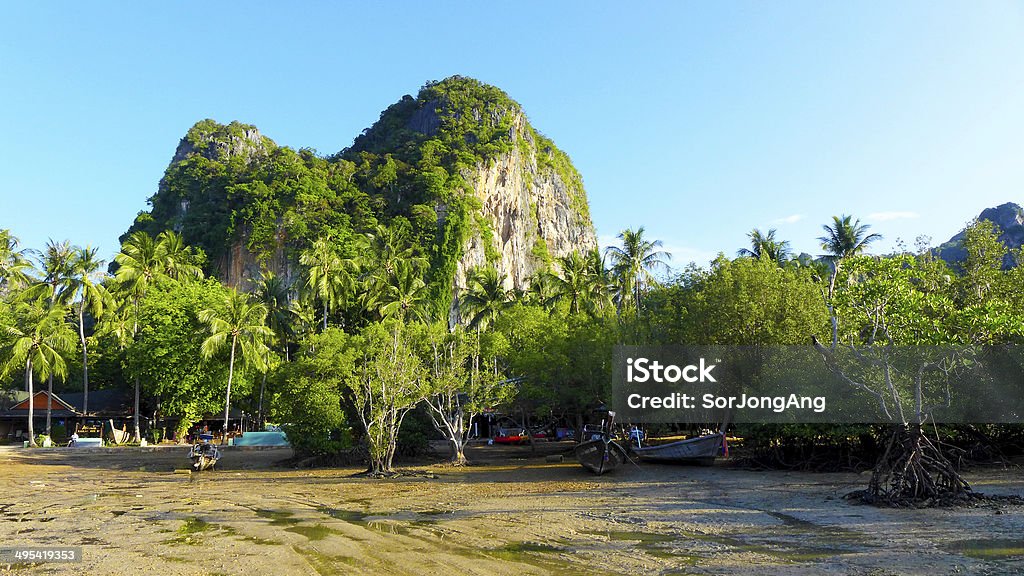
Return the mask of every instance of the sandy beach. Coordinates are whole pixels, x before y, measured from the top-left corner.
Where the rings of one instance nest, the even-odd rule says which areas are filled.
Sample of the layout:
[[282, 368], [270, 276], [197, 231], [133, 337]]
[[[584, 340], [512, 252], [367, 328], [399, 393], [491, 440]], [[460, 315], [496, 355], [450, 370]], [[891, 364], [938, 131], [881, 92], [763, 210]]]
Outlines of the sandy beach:
[[[227, 449], [217, 472], [185, 474], [187, 448], [44, 450], [0, 449], [0, 535], [5, 546], [82, 546], [83, 562], [78, 564], [0, 565], [2, 573], [211, 575], [216, 574], [487, 574], [862, 574], [867, 575], [1024, 574], [1024, 507], [991, 503], [968, 509], [891, 510], [850, 504], [841, 495], [865, 485], [868, 475], [752, 471], [733, 468], [651, 465], [629, 466], [602, 477], [593, 477], [572, 461], [548, 462], [544, 456], [567, 448], [551, 444], [535, 455], [520, 447], [479, 447], [468, 452], [477, 464], [463, 469], [427, 464], [405, 468], [417, 473], [388, 481], [356, 477], [361, 468], [293, 469], [274, 465], [291, 455], [288, 449], [256, 450]], [[977, 490], [992, 494], [1024, 494], [1024, 473], [1013, 468], [976, 469], [967, 474]]]

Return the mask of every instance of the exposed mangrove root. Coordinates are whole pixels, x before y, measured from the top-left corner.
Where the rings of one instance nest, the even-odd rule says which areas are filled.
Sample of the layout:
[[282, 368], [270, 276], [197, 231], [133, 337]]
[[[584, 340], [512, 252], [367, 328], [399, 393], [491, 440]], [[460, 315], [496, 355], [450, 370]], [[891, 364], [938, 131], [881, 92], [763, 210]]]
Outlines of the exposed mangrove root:
[[394, 479], [404, 477], [411, 477], [431, 479], [439, 479], [438, 475], [428, 471], [416, 470], [402, 470], [380, 471], [367, 470], [353, 475], [350, 477], [360, 477], [374, 479]]
[[982, 495], [975, 493], [954, 464], [932, 440], [925, 435], [920, 425], [895, 426], [884, 452], [875, 466], [868, 489], [851, 493], [846, 497], [877, 506], [914, 507], [953, 506], [967, 504], [974, 500], [983, 499]]

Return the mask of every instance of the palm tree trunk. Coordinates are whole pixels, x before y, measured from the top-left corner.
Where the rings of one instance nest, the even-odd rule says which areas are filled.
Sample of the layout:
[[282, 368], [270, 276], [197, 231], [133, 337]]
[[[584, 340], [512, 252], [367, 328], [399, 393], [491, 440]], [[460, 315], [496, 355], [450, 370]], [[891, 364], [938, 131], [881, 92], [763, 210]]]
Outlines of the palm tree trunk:
[[50, 437], [51, 431], [52, 405], [53, 387], [53, 375], [51, 374], [48, 379], [48, 392], [46, 416], [46, 428], [45, 426], [46, 435]]
[[27, 388], [29, 396], [28, 419], [28, 430], [30, 446], [32, 447], [36, 447], [34, 430], [34, 389], [33, 384], [31, 359], [26, 360], [26, 370]]
[[260, 389], [258, 407], [257, 421], [258, 431], [261, 431], [263, 427], [263, 408], [264, 392], [266, 381], [267, 374], [264, 371], [262, 378]]
[[87, 350], [87, 345], [84, 330], [84, 301], [79, 312], [79, 333], [82, 346], [83, 368], [83, 406], [82, 408], [83, 414], [88, 414], [89, 382], [88, 375]]
[[226, 395], [225, 414], [221, 445], [226, 444], [228, 428], [230, 401], [231, 391], [233, 376], [233, 367], [235, 359], [235, 352], [237, 336], [233, 336], [229, 366], [229, 377]]
[[[141, 387], [140, 378], [136, 374], [135, 382], [133, 420], [134, 430], [134, 441], [141, 444], [141, 435], [139, 415]], [[136, 295], [134, 299], [135, 317], [133, 328], [133, 340], [137, 337], [138, 329], [140, 296]]]
[[328, 320], [328, 304], [326, 300], [325, 299], [324, 306], [323, 331], [324, 330], [325, 332], [328, 326], [327, 324]]
[[134, 404], [133, 416], [134, 436], [134, 441], [137, 443], [141, 443], [141, 436], [139, 412], [140, 408], [140, 379], [137, 375], [135, 379]]

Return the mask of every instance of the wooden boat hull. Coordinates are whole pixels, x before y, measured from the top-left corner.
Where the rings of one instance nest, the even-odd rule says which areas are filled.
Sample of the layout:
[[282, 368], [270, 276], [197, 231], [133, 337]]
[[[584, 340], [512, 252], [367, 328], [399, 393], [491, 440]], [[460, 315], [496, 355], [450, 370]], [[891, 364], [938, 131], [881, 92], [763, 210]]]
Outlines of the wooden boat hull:
[[615, 442], [607, 439], [600, 438], [578, 444], [574, 450], [576, 457], [582, 466], [593, 473], [599, 475], [614, 469], [626, 462], [627, 458], [625, 450]]
[[724, 439], [723, 434], [714, 434], [661, 445], [637, 448], [632, 446], [630, 450], [643, 460], [657, 462], [689, 462], [710, 465], [722, 450]]

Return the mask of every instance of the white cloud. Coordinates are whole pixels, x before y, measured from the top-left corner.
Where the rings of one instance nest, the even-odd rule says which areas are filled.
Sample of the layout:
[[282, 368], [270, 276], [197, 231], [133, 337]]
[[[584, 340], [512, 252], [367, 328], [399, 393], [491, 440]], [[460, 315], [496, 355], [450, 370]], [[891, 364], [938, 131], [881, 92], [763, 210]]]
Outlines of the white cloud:
[[788, 216], [774, 220], [773, 223], [779, 224], [783, 223], [788, 224], [793, 224], [803, 219], [803, 214], [794, 214], [789, 216]]
[[888, 211], [884, 212], [878, 212], [870, 214], [866, 217], [870, 220], [879, 221], [888, 221], [902, 219], [914, 219], [919, 217], [918, 213], [910, 211]]

